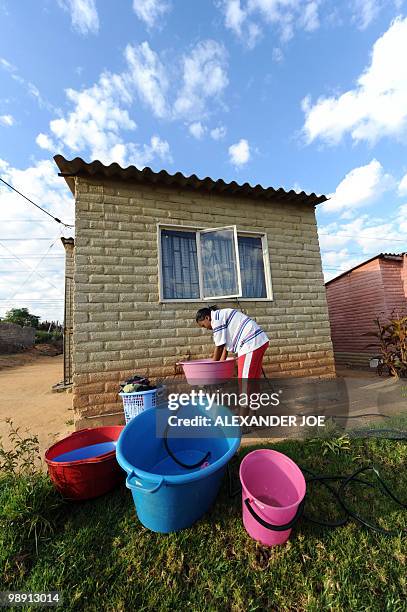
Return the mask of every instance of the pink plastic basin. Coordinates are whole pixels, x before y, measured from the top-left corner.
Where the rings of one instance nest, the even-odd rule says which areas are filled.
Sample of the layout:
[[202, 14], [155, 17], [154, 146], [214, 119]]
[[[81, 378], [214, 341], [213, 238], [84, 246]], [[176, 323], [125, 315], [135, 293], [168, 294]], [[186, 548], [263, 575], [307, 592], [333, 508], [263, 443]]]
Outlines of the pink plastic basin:
[[179, 362], [179, 365], [182, 365], [188, 383], [192, 385], [201, 385], [216, 384], [234, 377], [235, 369], [235, 358], [228, 358], [223, 361], [214, 361], [211, 359], [204, 359]]

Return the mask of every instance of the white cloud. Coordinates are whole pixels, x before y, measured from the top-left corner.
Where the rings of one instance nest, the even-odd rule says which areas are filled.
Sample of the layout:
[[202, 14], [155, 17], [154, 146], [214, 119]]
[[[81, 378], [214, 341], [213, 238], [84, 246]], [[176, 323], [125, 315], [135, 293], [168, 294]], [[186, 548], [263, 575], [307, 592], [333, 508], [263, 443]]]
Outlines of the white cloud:
[[[402, 240], [403, 234], [400, 230], [400, 223], [405, 223], [403, 213], [403, 205], [391, 215], [385, 218], [373, 218], [366, 214], [351, 221], [342, 223], [336, 222], [326, 225], [319, 225], [318, 229], [323, 265], [325, 269], [327, 280], [381, 252], [402, 252], [407, 250], [407, 240]], [[338, 271], [331, 268], [340, 268]]]
[[228, 82], [227, 73], [227, 62], [226, 51], [222, 45], [212, 40], [204, 40], [196, 44], [189, 53], [183, 56], [180, 63], [172, 61], [171, 65], [163, 63], [157, 53], [150, 48], [148, 42], [144, 42], [137, 46], [128, 45], [125, 52], [126, 59], [128, 63], [128, 70], [125, 76], [125, 81], [129, 88], [136, 90], [141, 100], [151, 109], [155, 116], [171, 120], [178, 119], [184, 119], [194, 122], [202, 120], [208, 113], [208, 101], [219, 99]]
[[274, 47], [272, 53], [272, 58], [274, 62], [279, 63], [283, 61], [284, 57], [283, 51], [278, 47]]
[[[369, 164], [356, 168], [347, 174], [339, 184], [331, 200], [317, 207], [319, 239], [324, 269], [327, 280], [381, 252], [400, 252], [407, 251], [407, 204], [403, 204], [394, 209], [385, 205], [382, 207], [383, 217], [368, 213], [360, 214], [360, 208], [374, 202], [387, 190], [395, 191], [397, 184], [391, 176], [385, 173], [380, 163], [373, 159]], [[329, 223], [325, 223], [325, 212], [334, 212], [335, 221]], [[387, 198], [391, 202], [394, 198], [390, 192]], [[337, 213], [341, 213], [340, 218]]]
[[[169, 121], [184, 120], [190, 125], [190, 133], [199, 138], [205, 130], [202, 119], [210, 115], [210, 103], [214, 101], [220, 102], [222, 93], [228, 82], [226, 71], [226, 53], [223, 46], [211, 40], [204, 40], [195, 45], [189, 54], [183, 56], [180, 64], [172, 60], [171, 66], [164, 65], [146, 41], [137, 46], [128, 45], [125, 50], [126, 68], [122, 73], [103, 72], [96, 83], [81, 90], [67, 89], [66, 94], [71, 110], [60, 114], [49, 123], [49, 133], [40, 133], [35, 141], [42, 148], [54, 151], [68, 149], [77, 155], [87, 153], [93, 159], [98, 159], [106, 164], [116, 161], [123, 166], [131, 162], [142, 166], [151, 161], [153, 155], [164, 161], [171, 160], [167, 141], [159, 141], [166, 146], [156, 146], [154, 137], [150, 144], [142, 145], [125, 141], [123, 131], [134, 131], [137, 126], [130, 113], [137, 96], [149, 107], [155, 116]], [[223, 136], [220, 128], [219, 133], [213, 132], [219, 137]]]
[[319, 6], [322, 0], [218, 0], [217, 5], [223, 12], [226, 28], [230, 29], [248, 48], [253, 48], [262, 36], [262, 26], [276, 26], [279, 32], [281, 42], [286, 42], [292, 38], [296, 28], [301, 28], [307, 31], [315, 31], [319, 26]]
[[201, 122], [197, 121], [189, 125], [189, 131], [192, 136], [197, 139], [201, 139], [204, 135], [206, 131], [205, 127]]
[[378, 0], [354, 0], [353, 7], [353, 21], [357, 26], [361, 30], [365, 30], [376, 17], [378, 14], [382, 6], [382, 2]]
[[202, 119], [207, 113], [207, 101], [219, 97], [228, 84], [227, 69], [227, 55], [224, 46], [213, 40], [205, 40], [198, 43], [189, 54], [183, 57], [183, 67], [182, 86], [176, 98], [173, 108], [174, 116], [179, 118], [184, 117], [193, 120]]
[[49, 111], [54, 112], [59, 112], [59, 108], [58, 110], [43, 97], [38, 89], [32, 82], [28, 81], [20, 75], [18, 68], [14, 65], [4, 58], [0, 58], [0, 68], [1, 68], [10, 74], [11, 78], [22, 86], [26, 90], [30, 97], [33, 97], [37, 101], [40, 108], [45, 108]]
[[9, 72], [13, 72], [17, 70], [16, 67], [7, 60], [4, 58], [0, 58], [0, 65], [1, 67]]
[[[115, 145], [123, 144], [120, 135], [120, 130], [132, 130], [136, 129], [136, 123], [131, 119], [127, 110], [122, 107], [131, 101], [131, 97], [128, 92], [121, 76], [108, 73], [103, 73], [96, 84], [89, 88], [79, 91], [70, 88], [66, 90], [67, 99], [73, 104], [73, 110], [64, 117], [52, 120], [50, 124], [50, 129], [54, 138], [61, 149], [67, 147], [77, 154], [84, 150], [89, 149], [91, 157], [108, 164], [114, 161], [125, 163], [125, 148], [114, 149]], [[119, 160], [113, 157], [120, 152]]]
[[336, 188], [335, 192], [329, 195], [330, 200], [321, 205], [320, 209], [324, 212], [340, 212], [346, 217], [352, 216], [356, 210], [371, 203], [376, 200], [387, 190], [394, 187], [394, 182], [391, 176], [385, 173], [381, 164], [374, 158], [369, 164], [352, 169], [343, 179]]
[[407, 195], [407, 172], [402, 178], [398, 186], [398, 193], [400, 196], [404, 196]]
[[14, 117], [10, 114], [6, 114], [4, 115], [0, 115], [0, 124], [4, 125], [5, 126], [12, 126], [15, 122]]
[[155, 134], [150, 140], [150, 144], [139, 145], [135, 145], [131, 143], [127, 145], [119, 145], [125, 147], [123, 154], [128, 161], [129, 164], [135, 164], [140, 170], [156, 158], [157, 158], [165, 162], [172, 163], [173, 161], [170, 151], [169, 143], [166, 141], [161, 139]]
[[240, 0], [222, 0], [219, 4], [223, 10], [225, 18], [225, 26], [233, 31], [245, 44], [249, 48], [252, 50], [261, 36], [261, 28], [254, 22], [248, 18], [249, 12], [247, 9], [242, 9]]
[[95, 0], [58, 0], [59, 5], [70, 13], [73, 28], [78, 32], [83, 35], [90, 33], [97, 33], [99, 29], [99, 20], [95, 2]]
[[98, 82], [91, 87], [79, 91], [72, 89], [65, 90], [67, 97], [73, 108], [65, 116], [54, 119], [49, 124], [52, 137], [41, 132], [37, 137], [36, 142], [42, 148], [55, 151], [68, 149], [76, 155], [89, 155], [91, 159], [98, 159], [105, 164], [116, 162], [123, 166], [134, 164], [141, 167], [157, 158], [163, 161], [172, 161], [168, 142], [155, 135], [151, 139], [149, 144], [140, 145], [133, 142], [125, 142], [122, 132], [135, 130], [137, 126], [126, 107], [131, 105], [133, 98], [131, 74], [113, 74], [105, 72], [100, 77]]
[[133, 0], [133, 9], [139, 19], [141, 19], [150, 28], [155, 26], [171, 8], [170, 3], [165, 0]]
[[[401, 205], [398, 210], [398, 221], [399, 229], [401, 234], [407, 235], [407, 203], [402, 205]], [[407, 253], [407, 245], [405, 245], [404, 249]]]
[[320, 27], [319, 12], [318, 14], [319, 5], [319, 1], [314, 0], [307, 3], [305, 7], [302, 15], [300, 19], [301, 24], [305, 30], [311, 32], [316, 30]]
[[302, 107], [306, 117], [303, 129], [308, 144], [319, 138], [331, 144], [337, 144], [346, 133], [350, 133], [353, 140], [357, 142], [363, 140], [373, 143], [385, 136], [400, 138], [405, 137], [407, 125], [407, 64], [403, 59], [407, 54], [407, 19], [397, 18], [390, 27], [374, 44], [370, 64], [358, 79], [356, 87], [336, 97], [320, 98], [313, 106], [308, 96], [303, 100]]
[[250, 149], [248, 141], [245, 139], [241, 139], [239, 142], [232, 145], [228, 148], [229, 153], [230, 161], [234, 166], [238, 167], [242, 166], [248, 162], [250, 158]]
[[227, 130], [225, 126], [219, 126], [215, 128], [213, 128], [210, 132], [210, 137], [216, 141], [223, 139], [226, 135]]
[[169, 86], [166, 69], [161, 62], [157, 54], [152, 50], [147, 42], [143, 42], [138, 47], [129, 45], [126, 47], [125, 54], [129, 69], [125, 79], [131, 86], [135, 87], [140, 97], [151, 109], [156, 116], [161, 118], [166, 116], [168, 113], [166, 97]]
[[55, 151], [56, 147], [54, 143], [51, 138], [47, 135], [43, 133], [40, 133], [36, 138], [36, 142], [39, 147], [43, 149], [48, 150], [52, 152]]

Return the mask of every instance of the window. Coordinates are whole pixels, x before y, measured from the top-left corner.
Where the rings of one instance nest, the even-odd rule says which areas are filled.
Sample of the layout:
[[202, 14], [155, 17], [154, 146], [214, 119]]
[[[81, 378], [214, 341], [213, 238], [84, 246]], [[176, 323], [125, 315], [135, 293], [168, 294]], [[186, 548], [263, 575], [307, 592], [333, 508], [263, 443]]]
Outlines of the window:
[[159, 227], [160, 273], [160, 296], [162, 300], [196, 301], [233, 298], [266, 300], [272, 298], [269, 262], [266, 236], [248, 232], [237, 232], [236, 226], [203, 230], [177, 227]]
[[262, 239], [261, 237], [243, 236], [238, 236], [238, 240], [240, 267], [242, 279], [242, 297], [251, 298], [267, 298], [266, 278], [264, 266], [264, 257]]
[[162, 279], [163, 295], [164, 299], [199, 299], [200, 297], [197, 259], [196, 236], [194, 232], [167, 230], [162, 230], [161, 234], [162, 274]]
[[203, 299], [222, 298], [241, 296], [241, 279], [239, 262], [238, 239], [235, 225], [229, 227], [197, 231], [196, 233], [198, 244], [198, 260], [201, 274], [200, 279], [201, 290]]

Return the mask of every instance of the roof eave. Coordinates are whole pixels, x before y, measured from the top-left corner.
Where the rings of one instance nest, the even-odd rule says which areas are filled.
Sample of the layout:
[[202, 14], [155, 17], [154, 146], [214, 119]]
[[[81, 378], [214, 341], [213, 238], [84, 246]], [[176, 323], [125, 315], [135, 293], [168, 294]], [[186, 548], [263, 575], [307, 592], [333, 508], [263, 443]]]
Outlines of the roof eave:
[[140, 170], [133, 165], [123, 169], [118, 163], [113, 163], [108, 166], [103, 165], [99, 160], [88, 163], [78, 157], [68, 161], [61, 155], [55, 155], [54, 160], [60, 171], [59, 175], [65, 179], [72, 193], [75, 194], [75, 177], [108, 179], [113, 180], [130, 180], [139, 184], [162, 185], [166, 187], [175, 187], [210, 193], [226, 194], [252, 198], [279, 201], [286, 203], [294, 202], [315, 206], [327, 200], [326, 195], [307, 194], [303, 191], [298, 193], [293, 190], [287, 192], [283, 188], [275, 189], [271, 187], [265, 188], [260, 185], [252, 186], [248, 183], [240, 185], [234, 181], [227, 183], [221, 179], [215, 180], [208, 177], [201, 179], [194, 174], [190, 176], [184, 176], [180, 171], [172, 175], [165, 171], [155, 172], [149, 167]]

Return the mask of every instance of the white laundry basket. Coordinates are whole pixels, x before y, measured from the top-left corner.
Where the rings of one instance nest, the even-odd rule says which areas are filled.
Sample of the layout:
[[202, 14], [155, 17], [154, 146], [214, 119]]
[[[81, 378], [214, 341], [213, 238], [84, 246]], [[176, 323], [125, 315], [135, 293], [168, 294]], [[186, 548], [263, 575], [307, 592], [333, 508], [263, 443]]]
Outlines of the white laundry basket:
[[145, 391], [126, 393], [121, 391], [119, 394], [122, 398], [126, 424], [133, 418], [145, 410], [156, 407], [158, 402], [157, 398], [161, 396], [164, 391], [164, 387], [158, 387], [155, 389]]

